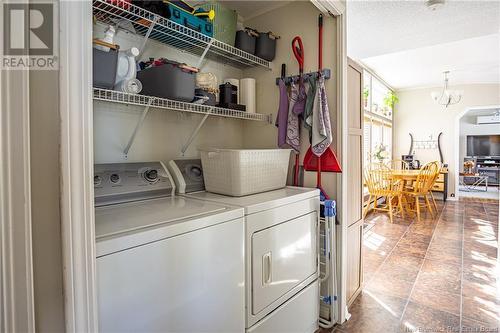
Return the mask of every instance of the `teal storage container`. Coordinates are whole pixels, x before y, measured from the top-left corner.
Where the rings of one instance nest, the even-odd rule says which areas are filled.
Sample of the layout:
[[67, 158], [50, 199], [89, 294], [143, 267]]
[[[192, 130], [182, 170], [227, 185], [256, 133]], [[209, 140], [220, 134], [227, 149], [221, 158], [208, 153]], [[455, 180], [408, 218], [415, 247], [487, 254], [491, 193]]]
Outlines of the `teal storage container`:
[[201, 33], [209, 37], [213, 37], [213, 25], [211, 21], [207, 19], [201, 18], [194, 15], [183, 10], [174, 4], [168, 2], [164, 4], [168, 7], [168, 14], [167, 18], [179, 24]]

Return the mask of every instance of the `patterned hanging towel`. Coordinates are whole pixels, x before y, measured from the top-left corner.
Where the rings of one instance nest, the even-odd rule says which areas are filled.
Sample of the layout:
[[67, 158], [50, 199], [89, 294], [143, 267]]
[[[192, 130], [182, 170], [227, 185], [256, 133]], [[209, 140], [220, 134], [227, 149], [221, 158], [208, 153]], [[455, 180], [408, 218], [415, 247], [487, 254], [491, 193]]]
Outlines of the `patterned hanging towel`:
[[279, 107], [275, 124], [278, 128], [278, 148], [287, 148], [286, 143], [287, 134], [287, 130], [288, 112], [289, 112], [288, 105], [289, 104], [287, 88], [283, 79], [279, 79], [279, 90], [280, 96], [279, 103]]
[[314, 100], [313, 111], [312, 138], [312, 152], [317, 156], [321, 156], [328, 148], [332, 142], [332, 138], [330, 118], [328, 105], [325, 86], [324, 83], [324, 77], [320, 76], [317, 83], [316, 95]]
[[299, 93], [299, 89], [295, 83], [292, 83], [291, 88], [288, 116], [287, 125], [287, 130], [286, 143], [298, 153], [300, 150], [300, 135], [299, 116], [293, 112], [294, 106], [297, 101]]

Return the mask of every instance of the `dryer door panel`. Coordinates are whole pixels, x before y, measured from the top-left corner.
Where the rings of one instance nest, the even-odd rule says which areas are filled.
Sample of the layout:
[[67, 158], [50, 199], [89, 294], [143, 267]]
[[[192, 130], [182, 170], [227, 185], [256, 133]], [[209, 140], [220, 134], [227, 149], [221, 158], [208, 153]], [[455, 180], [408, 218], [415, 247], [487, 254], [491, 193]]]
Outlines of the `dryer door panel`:
[[254, 233], [252, 237], [252, 313], [256, 314], [306, 279], [312, 275], [316, 274], [317, 268], [317, 250], [316, 245], [317, 229], [317, 213], [313, 212], [297, 218]]

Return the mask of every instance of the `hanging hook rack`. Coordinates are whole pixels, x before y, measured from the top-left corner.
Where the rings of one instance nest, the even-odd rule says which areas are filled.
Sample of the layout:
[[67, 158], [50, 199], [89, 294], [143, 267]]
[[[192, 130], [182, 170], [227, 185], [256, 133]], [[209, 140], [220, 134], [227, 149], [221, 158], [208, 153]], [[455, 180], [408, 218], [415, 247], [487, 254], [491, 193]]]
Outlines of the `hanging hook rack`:
[[429, 140], [415, 140], [413, 134], [409, 132], [410, 140], [410, 144], [409, 155], [413, 155], [414, 148], [417, 149], [421, 150], [428, 149], [438, 149], [439, 154], [441, 163], [444, 163], [443, 153], [442, 151], [441, 142], [441, 138], [443, 134], [441, 131], [438, 135], [437, 139], [433, 139], [432, 135], [429, 136]]
[[[331, 77], [331, 70], [329, 69], [323, 69], [320, 71], [318, 71], [306, 73], [302, 74], [302, 77], [304, 81], [305, 81], [312, 77], [313, 79], [317, 79], [320, 73], [325, 79], [330, 79]], [[276, 85], [278, 85], [280, 80], [283, 79], [286, 85], [290, 85], [293, 82], [298, 82], [301, 76], [299, 75], [295, 75], [291, 76], [288, 76], [284, 78], [276, 78]]]

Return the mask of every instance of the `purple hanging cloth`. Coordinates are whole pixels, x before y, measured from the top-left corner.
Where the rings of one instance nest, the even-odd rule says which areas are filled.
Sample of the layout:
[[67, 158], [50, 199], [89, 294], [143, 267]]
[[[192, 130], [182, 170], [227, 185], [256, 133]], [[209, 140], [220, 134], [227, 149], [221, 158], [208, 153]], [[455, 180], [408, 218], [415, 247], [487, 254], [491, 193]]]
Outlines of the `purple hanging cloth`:
[[295, 103], [292, 110], [294, 114], [299, 115], [299, 116], [303, 114], [305, 109], [307, 97], [307, 95], [305, 87], [302, 76], [299, 82], [299, 86], [297, 95]]
[[278, 148], [287, 148], [286, 140], [287, 136], [287, 130], [288, 114], [289, 110], [288, 105], [289, 104], [287, 88], [285, 83], [283, 79], [279, 79], [279, 94], [280, 92], [279, 106], [275, 124], [278, 128]]

